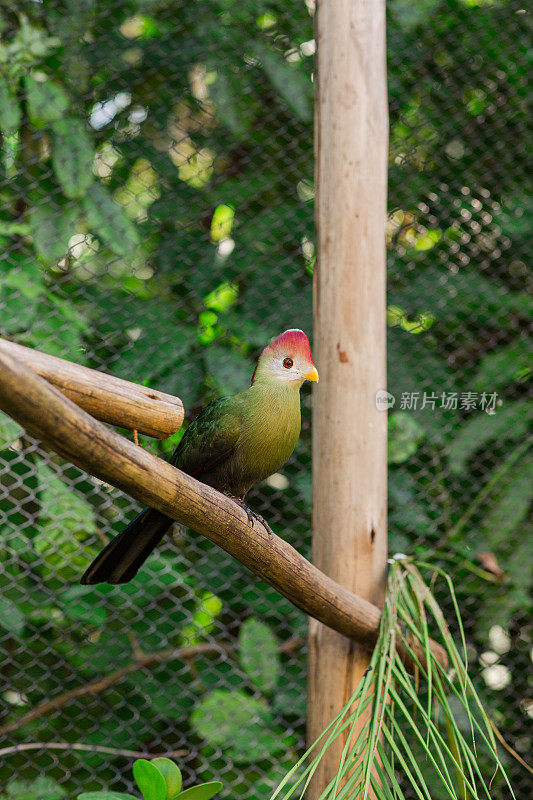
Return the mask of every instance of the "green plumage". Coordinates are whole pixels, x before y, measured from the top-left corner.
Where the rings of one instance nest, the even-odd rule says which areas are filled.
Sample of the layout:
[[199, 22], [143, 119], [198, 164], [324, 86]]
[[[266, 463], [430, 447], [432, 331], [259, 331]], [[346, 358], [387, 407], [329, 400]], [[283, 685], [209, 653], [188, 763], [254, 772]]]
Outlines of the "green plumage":
[[[189, 426], [171, 458], [171, 463], [188, 474], [224, 493], [242, 501], [251, 486], [280, 469], [292, 453], [300, 434], [300, 388], [304, 380], [319, 380], [312, 361], [307, 337], [300, 330], [289, 330], [265, 348], [259, 360], [249, 389], [230, 397], [223, 397], [209, 404]], [[155, 509], [147, 508], [107, 545], [90, 566], [82, 578], [83, 585], [107, 582], [112, 584], [129, 582], [172, 525], [173, 520]], [[246, 507], [251, 523], [255, 515]]]
[[299, 386], [261, 380], [254, 383], [249, 389], [234, 396], [221, 398], [208, 405], [189, 427], [171, 459], [171, 463], [220, 491], [242, 499], [252, 485], [277, 471], [287, 460], [294, 449], [300, 433], [300, 409]]

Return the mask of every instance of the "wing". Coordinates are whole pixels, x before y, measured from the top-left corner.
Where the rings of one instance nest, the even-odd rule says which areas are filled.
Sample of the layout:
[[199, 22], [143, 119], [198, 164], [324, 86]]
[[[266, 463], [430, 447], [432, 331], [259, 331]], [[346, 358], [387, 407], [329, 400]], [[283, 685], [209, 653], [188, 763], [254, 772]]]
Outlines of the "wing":
[[176, 449], [170, 461], [174, 465], [185, 472], [199, 478], [203, 474], [224, 461], [235, 452], [241, 429], [241, 420], [235, 409], [235, 397], [224, 397], [209, 404], [190, 425]]

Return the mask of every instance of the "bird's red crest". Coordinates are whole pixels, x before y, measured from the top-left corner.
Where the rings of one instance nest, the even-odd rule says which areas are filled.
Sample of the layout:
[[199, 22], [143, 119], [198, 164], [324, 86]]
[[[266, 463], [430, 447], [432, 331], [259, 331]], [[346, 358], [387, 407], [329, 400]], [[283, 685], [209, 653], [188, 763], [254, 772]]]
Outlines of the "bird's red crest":
[[313, 363], [311, 353], [309, 341], [306, 335], [302, 330], [296, 329], [289, 329], [280, 335], [269, 344], [265, 349], [270, 351], [283, 352], [289, 355], [299, 355], [309, 360], [311, 364]]
[[[265, 347], [260, 356], [260, 360], [265, 353], [277, 353], [288, 356], [300, 356], [308, 360], [310, 365], [314, 367], [309, 341], [305, 333], [299, 329], [290, 329], [277, 336], [271, 343]], [[257, 369], [257, 364], [251, 379], [251, 384], [253, 384]]]

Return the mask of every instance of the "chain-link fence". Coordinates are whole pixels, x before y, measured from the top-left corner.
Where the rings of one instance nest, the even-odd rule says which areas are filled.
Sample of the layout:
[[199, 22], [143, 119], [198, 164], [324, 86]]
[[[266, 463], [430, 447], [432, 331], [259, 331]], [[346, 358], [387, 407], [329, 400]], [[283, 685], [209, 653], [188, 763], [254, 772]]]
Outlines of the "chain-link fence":
[[[47, 0], [43, 2], [3, 2], [0, 6], [0, 236], [2, 247], [0, 326], [5, 337], [181, 396], [189, 421], [208, 400], [246, 387], [258, 352], [270, 337], [294, 325], [311, 332], [314, 251], [312, 105], [314, 0], [207, 0], [203, 4], [159, 0]], [[450, 568], [464, 620], [473, 680], [508, 742], [523, 757], [530, 748], [533, 707], [526, 678], [530, 657], [528, 597], [533, 557], [528, 513], [532, 463], [527, 448], [528, 319], [527, 275], [525, 7], [505, 0], [390, 1], [388, 19], [390, 119], [389, 264], [390, 548], [433, 558]], [[1, 797], [49, 800], [103, 787], [129, 791], [133, 753], [175, 754], [187, 781], [220, 778], [226, 797], [266, 798], [302, 751], [305, 731], [305, 616], [218, 548], [179, 525], [130, 585], [81, 587], [78, 579], [98, 550], [137, 511], [135, 502], [64, 462], [2, 415], [0, 521], [2, 540], [0, 617], [2, 717]], [[251, 492], [249, 501], [283, 537], [309, 556], [311, 525], [310, 396], [304, 389], [302, 437], [288, 466]], [[519, 797], [529, 797], [527, 772], [503, 752]], [[168, 458], [179, 434], [166, 442], [141, 442]], [[493, 797], [508, 797], [496, 779]]]

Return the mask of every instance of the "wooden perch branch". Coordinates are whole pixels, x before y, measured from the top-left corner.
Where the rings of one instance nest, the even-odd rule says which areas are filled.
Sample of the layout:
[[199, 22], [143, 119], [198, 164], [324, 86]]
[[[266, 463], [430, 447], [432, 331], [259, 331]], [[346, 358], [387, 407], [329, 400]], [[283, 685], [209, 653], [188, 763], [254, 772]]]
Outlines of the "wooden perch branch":
[[38, 374], [57, 387], [61, 392], [96, 419], [160, 439], [166, 438], [180, 429], [184, 416], [183, 404], [180, 399], [171, 395], [76, 364], [6, 340], [0, 340], [0, 348], [2, 352], [12, 355], [15, 360], [20, 360]]
[[[372, 648], [377, 638], [381, 613], [377, 607], [341, 586], [315, 567], [280, 537], [273, 536], [258, 522], [251, 528], [244, 510], [229, 498], [177, 469], [104, 426], [78, 407], [4, 347], [0, 345], [0, 408], [58, 453], [85, 471], [122, 490], [143, 504], [152, 506], [203, 535], [227, 551], [306, 613], [367, 648]], [[432, 651], [444, 669], [447, 665], [446, 655], [440, 645], [433, 642]], [[414, 642], [413, 647], [421, 663], [425, 661], [423, 649]], [[406, 664], [411, 659], [405, 654]]]

